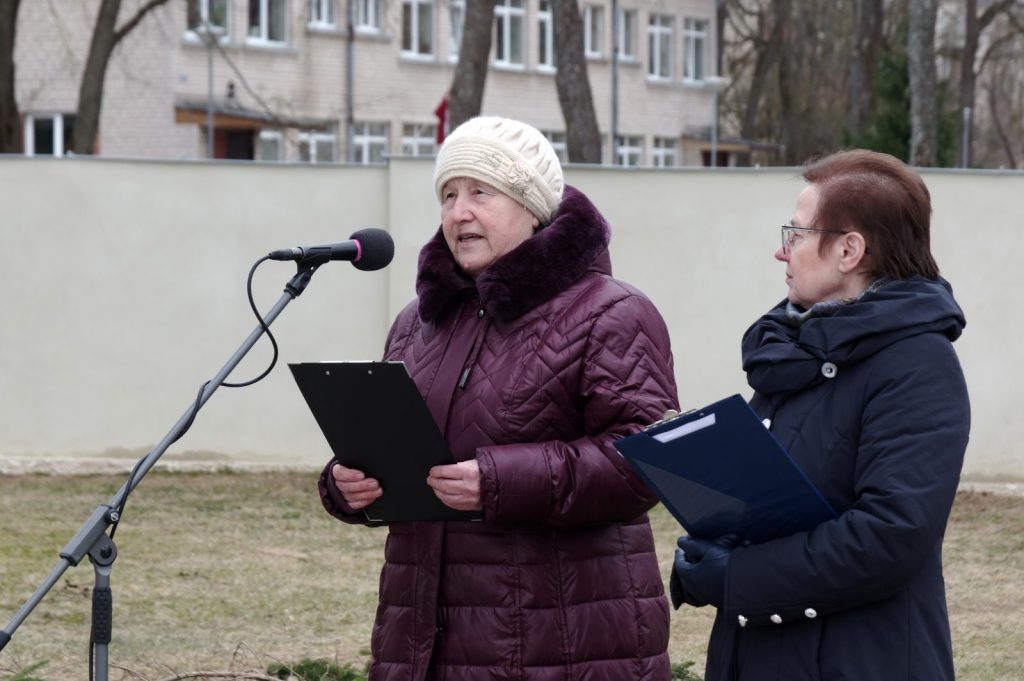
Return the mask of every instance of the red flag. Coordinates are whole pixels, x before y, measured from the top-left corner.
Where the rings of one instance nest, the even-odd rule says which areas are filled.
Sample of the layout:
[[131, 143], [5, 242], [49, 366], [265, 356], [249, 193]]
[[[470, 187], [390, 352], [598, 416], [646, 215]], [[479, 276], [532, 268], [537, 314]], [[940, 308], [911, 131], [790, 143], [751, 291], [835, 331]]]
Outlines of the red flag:
[[438, 145], [442, 144], [448, 132], [448, 97], [444, 96], [434, 111], [434, 115], [438, 118], [438, 123], [436, 131], [436, 141]]

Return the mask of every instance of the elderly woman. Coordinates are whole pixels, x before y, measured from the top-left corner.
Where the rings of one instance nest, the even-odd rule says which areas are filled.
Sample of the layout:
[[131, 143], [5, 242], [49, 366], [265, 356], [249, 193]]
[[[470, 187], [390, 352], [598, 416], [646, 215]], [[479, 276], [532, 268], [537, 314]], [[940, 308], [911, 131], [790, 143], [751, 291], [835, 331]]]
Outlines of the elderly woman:
[[[646, 512], [657, 502], [613, 447], [612, 442], [652, 422], [677, 403], [668, 333], [660, 314], [638, 290], [610, 276], [609, 227], [594, 205], [580, 191], [565, 186], [557, 155], [541, 133], [520, 121], [482, 116], [457, 127], [438, 152], [434, 180], [441, 207], [441, 228], [420, 252], [416, 299], [397, 316], [386, 342], [385, 360], [404, 360], [445, 437], [457, 463], [434, 468], [425, 482], [452, 509], [482, 511], [483, 520], [394, 523], [389, 528], [372, 639], [371, 679], [667, 680], [670, 676], [667, 648], [669, 613]], [[331, 461], [320, 478], [320, 494], [327, 512], [344, 522], [363, 522], [360, 510], [388, 491], [364, 474]]]
[[751, 326], [742, 341], [743, 365], [754, 393], [751, 405], [840, 515], [812, 530], [733, 550], [730, 543], [681, 537], [671, 580], [673, 604], [712, 605], [718, 608], [708, 650], [705, 681], [845, 681], [943, 681], [955, 678], [940, 556], [943, 536], [958, 483], [969, 432], [969, 404], [964, 377], [952, 345], [965, 327], [964, 317], [929, 250], [930, 195], [921, 178], [892, 156], [857, 150], [833, 154], [809, 165], [802, 174], [810, 184], [802, 191], [774, 258], [784, 263], [789, 296]]

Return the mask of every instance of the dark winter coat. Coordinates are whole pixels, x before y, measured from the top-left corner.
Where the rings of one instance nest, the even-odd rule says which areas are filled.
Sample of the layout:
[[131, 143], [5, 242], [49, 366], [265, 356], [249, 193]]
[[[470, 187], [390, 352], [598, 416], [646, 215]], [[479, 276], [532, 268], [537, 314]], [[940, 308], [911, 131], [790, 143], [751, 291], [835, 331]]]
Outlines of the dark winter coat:
[[[648, 425], [677, 403], [668, 334], [661, 316], [639, 291], [610, 277], [607, 224], [587, 197], [569, 187], [555, 220], [473, 280], [459, 270], [440, 232], [421, 250], [416, 300], [397, 317], [387, 341], [386, 359], [405, 361], [457, 460], [476, 459], [480, 468], [484, 521], [396, 523], [389, 526], [372, 646], [371, 679], [665, 680], [670, 677], [667, 649], [669, 613], [646, 511], [657, 502], [612, 446], [614, 440]], [[356, 522], [324, 471], [320, 493], [328, 512], [345, 521]]]
[[809, 532], [734, 551], [729, 564], [725, 603], [714, 623], [705, 681], [741, 680], [746, 681], [946, 681], [954, 678], [941, 558], [943, 534], [957, 487], [969, 431], [969, 404], [964, 378], [951, 343], [960, 335], [966, 321], [946, 282], [913, 278], [888, 282], [850, 304], [829, 306], [797, 326], [788, 320], [784, 302], [749, 328], [742, 343], [744, 366], [755, 395], [751, 404], [760, 416], [771, 419], [771, 430], [837, 511], [840, 517]]

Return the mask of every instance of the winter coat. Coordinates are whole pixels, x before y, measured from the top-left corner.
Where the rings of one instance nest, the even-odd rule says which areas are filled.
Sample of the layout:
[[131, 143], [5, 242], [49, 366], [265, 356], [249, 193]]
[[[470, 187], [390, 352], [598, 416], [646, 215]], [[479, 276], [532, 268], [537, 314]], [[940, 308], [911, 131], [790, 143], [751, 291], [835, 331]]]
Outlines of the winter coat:
[[800, 326], [788, 320], [784, 301], [748, 329], [742, 343], [744, 366], [755, 394], [750, 404], [761, 417], [770, 419], [771, 430], [840, 516], [807, 532], [734, 551], [728, 568], [725, 602], [715, 621], [708, 653], [706, 680], [779, 681], [947, 681], [954, 677], [941, 557], [943, 535], [956, 491], [969, 432], [969, 404], [964, 377], [951, 344], [961, 333], [966, 321], [946, 282], [917, 277], [885, 283], [849, 304], [818, 305]]
[[[405, 361], [457, 461], [476, 458], [481, 474], [483, 521], [392, 523], [389, 528], [372, 639], [371, 679], [418, 679], [639, 680], [662, 681], [670, 678], [667, 648], [670, 615], [646, 513], [657, 501], [613, 447], [613, 441], [657, 420], [677, 403], [667, 328], [657, 310], [637, 289], [610, 277], [607, 224], [586, 196], [568, 186], [556, 219], [472, 280], [457, 267], [440, 231], [421, 251], [416, 300], [399, 314], [388, 337], [385, 359]], [[358, 522], [328, 479], [329, 465], [320, 481], [321, 497], [329, 513], [347, 522]]]

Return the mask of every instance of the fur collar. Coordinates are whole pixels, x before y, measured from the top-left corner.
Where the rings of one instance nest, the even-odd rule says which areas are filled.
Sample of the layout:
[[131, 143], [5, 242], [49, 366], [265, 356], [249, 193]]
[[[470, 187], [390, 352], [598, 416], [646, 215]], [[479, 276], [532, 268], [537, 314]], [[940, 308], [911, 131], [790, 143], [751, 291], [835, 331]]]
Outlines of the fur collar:
[[477, 291], [483, 306], [491, 316], [501, 321], [508, 321], [518, 317], [566, 289], [592, 268], [606, 274], [611, 274], [609, 251], [610, 231], [608, 223], [586, 196], [571, 186], [566, 186], [558, 212], [552, 222], [522, 244], [495, 262], [474, 280], [456, 264], [440, 229], [420, 252], [416, 286], [419, 315], [424, 322], [434, 322], [448, 304], [465, 292]]

